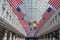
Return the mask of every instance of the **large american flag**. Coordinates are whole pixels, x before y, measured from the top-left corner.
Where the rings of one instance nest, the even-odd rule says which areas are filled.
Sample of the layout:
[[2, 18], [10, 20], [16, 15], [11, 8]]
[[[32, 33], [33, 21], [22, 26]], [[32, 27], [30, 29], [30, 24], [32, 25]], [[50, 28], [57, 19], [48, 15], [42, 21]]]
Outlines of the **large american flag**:
[[36, 29], [37, 31], [35, 33], [35, 37], [37, 34], [43, 26], [50, 18], [54, 13], [55, 12], [54, 9], [53, 10], [50, 6], [43, 15], [43, 18], [39, 21], [39, 25], [37, 26], [40, 26]]
[[7, 0], [7, 1], [10, 5], [11, 6], [14, 13], [18, 18], [18, 19], [20, 23], [20, 25], [21, 23], [23, 27], [26, 31], [28, 36], [29, 32], [28, 27], [26, 20], [24, 18], [25, 14], [23, 12], [20, 8], [19, 6], [24, 3], [21, 1], [23, 0]]
[[19, 20], [24, 18], [25, 14], [23, 13], [19, 7], [15, 9], [13, 9], [14, 14], [18, 17]]
[[21, 5], [22, 4], [23, 4], [22, 0], [7, 0], [7, 1], [10, 5], [11, 7], [15, 9]]
[[24, 17], [24, 14], [21, 10], [19, 6], [23, 3], [22, 0], [7, 0], [7, 1], [10, 5], [12, 7], [13, 11], [18, 18], [21, 19]]
[[54, 8], [53, 10], [50, 6], [44, 14], [43, 13], [43, 18], [47, 20], [53, 15], [55, 11], [54, 12]]
[[[33, 35], [37, 36], [37, 34], [43, 26], [50, 18], [54, 13], [55, 12], [54, 9], [53, 10], [50, 6], [43, 15], [43, 17], [39, 22], [39, 26], [36, 30], [35, 34]], [[60, 0], [49, 0], [49, 2], [48, 2], [53, 8], [58, 9], [60, 6]]]
[[25, 30], [26, 30], [27, 34], [28, 36], [30, 32], [28, 28], [28, 24], [26, 20], [25, 19], [21, 19], [20, 22]]
[[49, 2], [48, 3], [52, 6], [57, 9], [60, 7], [60, 0], [49, 0]]

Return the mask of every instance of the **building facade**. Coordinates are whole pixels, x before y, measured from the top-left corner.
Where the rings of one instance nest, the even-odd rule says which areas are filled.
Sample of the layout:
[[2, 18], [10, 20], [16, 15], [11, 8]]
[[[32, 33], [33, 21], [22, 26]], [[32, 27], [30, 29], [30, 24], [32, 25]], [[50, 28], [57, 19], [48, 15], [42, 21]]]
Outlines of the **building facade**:
[[18, 39], [19, 40], [23, 37], [27, 36], [27, 34], [25, 30], [20, 23], [17, 17], [12, 10], [12, 6], [11, 8], [9, 4], [7, 1], [8, 0], [0, 0], [0, 40], [17, 40]]

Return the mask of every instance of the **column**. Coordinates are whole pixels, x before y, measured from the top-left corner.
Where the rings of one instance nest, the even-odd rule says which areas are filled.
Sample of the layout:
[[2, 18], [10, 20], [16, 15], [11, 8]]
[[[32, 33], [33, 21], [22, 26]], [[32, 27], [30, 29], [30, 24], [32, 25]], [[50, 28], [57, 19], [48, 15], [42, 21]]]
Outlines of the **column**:
[[25, 38], [21, 38], [21, 40], [25, 40]]
[[17, 34], [16, 36], [16, 40], [19, 40], [19, 36]]
[[4, 35], [3, 40], [7, 40], [7, 30], [4, 30]]
[[52, 34], [48, 35], [50, 36], [49, 39], [50, 40], [52, 40]]
[[13, 40], [16, 40], [16, 36], [14, 34], [13, 36]]
[[57, 40], [55, 39], [56, 33], [54, 30], [53, 34], [53, 38], [52, 36], [53, 40]]
[[53, 39], [54, 40], [56, 40], [54, 36]]
[[60, 29], [59, 31], [59, 40], [60, 40]]
[[44, 40], [46, 40], [46, 35], [45, 38]]
[[12, 33], [10, 31], [10, 35], [9, 40], [12, 40]]
[[3, 33], [3, 28], [4, 27], [0, 26], [0, 40], [3, 40], [3, 35], [4, 31]]
[[21, 38], [19, 39], [21, 40]]
[[47, 37], [43, 36], [43, 40], [46, 40], [46, 38]]
[[43, 40], [46, 40], [46, 36], [45, 39]]
[[20, 40], [19, 36], [17, 39]]
[[48, 36], [47, 34], [47, 39], [45, 40], [48, 40]]

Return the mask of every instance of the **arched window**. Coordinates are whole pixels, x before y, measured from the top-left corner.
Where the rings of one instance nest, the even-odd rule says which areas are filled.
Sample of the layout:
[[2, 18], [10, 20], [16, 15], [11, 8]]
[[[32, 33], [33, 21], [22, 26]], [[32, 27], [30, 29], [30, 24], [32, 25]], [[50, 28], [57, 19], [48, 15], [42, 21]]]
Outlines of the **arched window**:
[[52, 19], [52, 20], [54, 24], [54, 19]]
[[9, 13], [7, 11], [6, 14], [6, 19], [8, 17]]
[[55, 15], [55, 19], [57, 23], [57, 15]]
[[52, 21], [50, 21], [51, 25], [52, 27]]
[[11, 19], [11, 14], [9, 17], [9, 22]]
[[5, 7], [3, 5], [2, 8], [2, 16], [4, 12], [5, 11]]

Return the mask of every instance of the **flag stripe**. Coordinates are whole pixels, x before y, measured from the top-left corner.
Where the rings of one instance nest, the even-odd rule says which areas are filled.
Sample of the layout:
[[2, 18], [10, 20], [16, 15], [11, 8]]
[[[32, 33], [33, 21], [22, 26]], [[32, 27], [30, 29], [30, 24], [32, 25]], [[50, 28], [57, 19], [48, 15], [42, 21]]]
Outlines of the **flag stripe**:
[[28, 36], [30, 32], [28, 29], [28, 25], [25, 19], [21, 20], [19, 20], [25, 30], [26, 30], [27, 34]]
[[21, 11], [19, 12], [15, 9], [13, 9], [13, 11], [18, 18], [19, 19], [20, 19], [24, 18], [25, 14]]
[[15, 0], [19, 3], [18, 4], [22, 5], [21, 4], [23, 3], [22, 0], [17, 0], [19, 1]]
[[56, 0], [53, 7], [55, 7], [57, 9], [59, 5], [59, 2]]
[[19, 7], [21, 3], [17, 3], [22, 1], [20, 0], [7, 0], [9, 4], [10, 4], [13, 9], [13, 11], [19, 19], [21, 19], [25, 16], [23, 12], [21, 11], [19, 12], [15, 9]]
[[14, 0], [10, 0], [14, 3], [11, 3], [15, 6], [13, 7], [14, 9], [17, 8], [19, 6], [21, 6]]
[[60, 5], [60, 0], [50, 0], [48, 3], [55, 8], [58, 9]]
[[15, 8], [15, 4], [12, 0], [8, 0], [8, 1], [12, 8]]
[[56, 9], [57, 8], [60, 6], [60, 0], [59, 2], [57, 1]]
[[19, 7], [22, 3], [22, 1], [20, 0], [21, 1], [17, 0], [7, 0], [8, 2], [11, 6], [11, 7], [15, 9], [15, 8]]
[[29, 32], [26, 20], [24, 20], [24, 18], [25, 14], [19, 9], [19, 7], [22, 3], [22, 1], [20, 0], [7, 0], [10, 5], [13, 9], [14, 14], [17, 16], [20, 23], [20, 25], [21, 23], [23, 27], [26, 31], [28, 35], [29, 33]]

